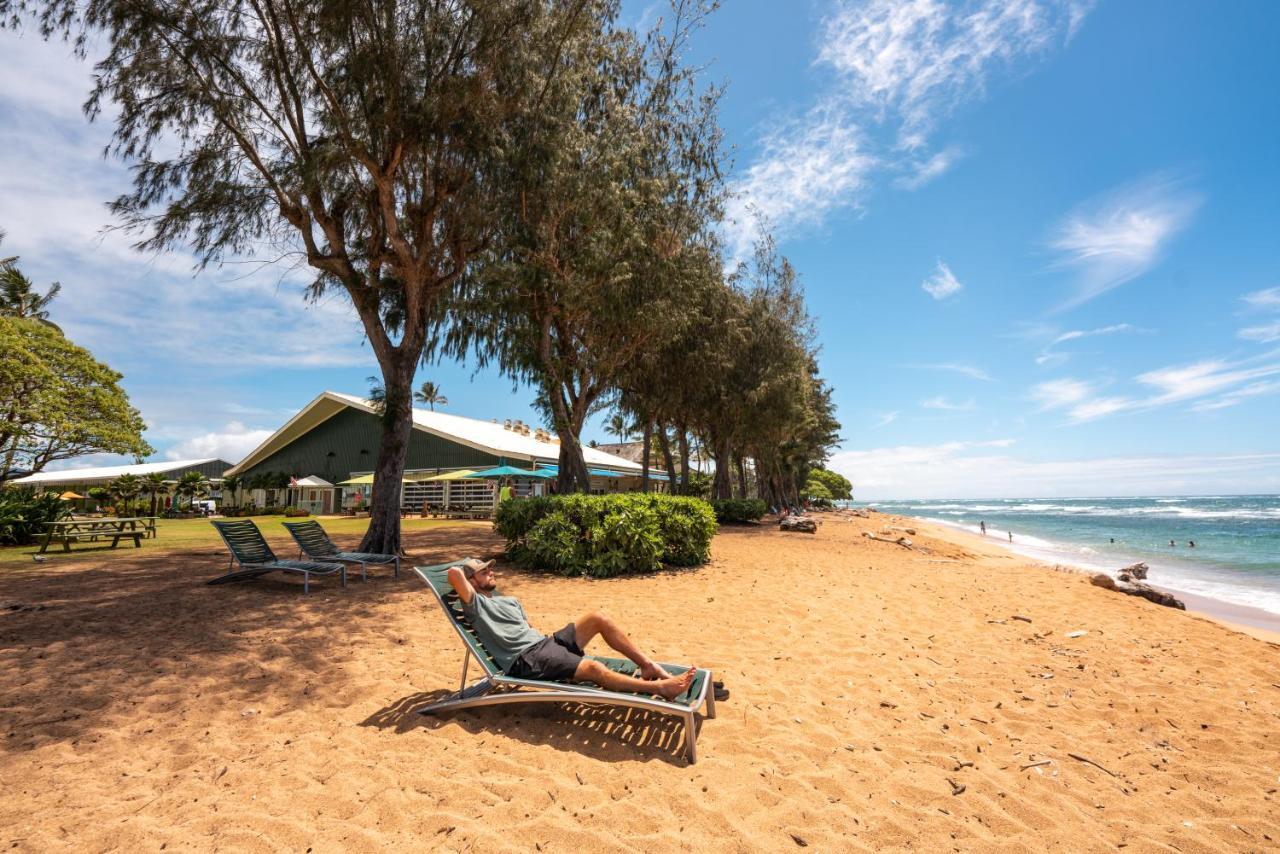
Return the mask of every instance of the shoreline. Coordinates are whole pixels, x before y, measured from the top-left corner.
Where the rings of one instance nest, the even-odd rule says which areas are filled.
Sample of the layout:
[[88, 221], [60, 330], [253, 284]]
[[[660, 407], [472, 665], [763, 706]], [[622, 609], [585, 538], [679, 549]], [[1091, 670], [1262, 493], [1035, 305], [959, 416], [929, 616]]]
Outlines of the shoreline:
[[[1187, 607], [1186, 613], [1203, 618], [1264, 641], [1280, 645], [1280, 616], [1267, 611], [1184, 591], [1177, 588], [1149, 581], [1151, 586], [1175, 596], [1184, 602]], [[982, 546], [995, 547], [1000, 553], [1010, 554], [1044, 568], [1070, 571], [1088, 576], [1101, 571], [1063, 562], [1051, 563], [1044, 558], [1027, 554], [993, 537], [973, 533], [961, 527], [918, 517], [889, 514], [878, 511], [881, 515], [913, 520], [921, 529], [928, 529], [932, 535], [965, 547]]]

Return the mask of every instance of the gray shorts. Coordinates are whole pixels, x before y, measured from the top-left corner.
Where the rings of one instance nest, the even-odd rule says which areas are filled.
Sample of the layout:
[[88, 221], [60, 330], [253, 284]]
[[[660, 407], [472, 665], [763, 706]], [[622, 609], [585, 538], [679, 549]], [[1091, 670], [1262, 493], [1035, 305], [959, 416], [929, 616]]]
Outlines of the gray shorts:
[[520, 654], [506, 671], [508, 675], [519, 678], [553, 681], [571, 681], [585, 654], [577, 643], [575, 626], [572, 622], [551, 636], [545, 638]]

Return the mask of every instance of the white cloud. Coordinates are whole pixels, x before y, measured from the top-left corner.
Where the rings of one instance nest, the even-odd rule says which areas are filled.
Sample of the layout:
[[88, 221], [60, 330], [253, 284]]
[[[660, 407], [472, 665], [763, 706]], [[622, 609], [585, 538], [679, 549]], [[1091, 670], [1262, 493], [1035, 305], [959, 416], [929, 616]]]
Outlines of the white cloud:
[[922, 282], [921, 287], [936, 300], [943, 300], [958, 293], [963, 287], [946, 264], [939, 260], [935, 271], [932, 276]]
[[1233, 363], [1222, 359], [1210, 359], [1184, 365], [1171, 366], [1145, 372], [1136, 376], [1133, 381], [1148, 390], [1146, 394], [1117, 395], [1104, 397], [1095, 396], [1101, 385], [1069, 377], [1037, 384], [1030, 391], [1031, 398], [1039, 402], [1041, 411], [1065, 410], [1072, 423], [1084, 423], [1120, 413], [1146, 411], [1220, 395], [1217, 399], [1192, 406], [1191, 411], [1203, 412], [1234, 405], [1248, 398], [1280, 391], [1280, 383], [1262, 381], [1280, 374], [1280, 364], [1274, 352], [1258, 358]]
[[268, 429], [253, 429], [236, 420], [227, 424], [222, 431], [211, 432], [189, 438], [173, 446], [165, 452], [165, 458], [171, 460], [206, 458], [213, 457], [222, 459], [232, 463], [237, 463], [268, 438], [275, 431]]
[[895, 421], [899, 416], [899, 411], [890, 411], [880, 415], [877, 421], [870, 429], [878, 429], [887, 425]]
[[[1258, 312], [1280, 312], [1280, 287], [1274, 287], [1246, 294], [1242, 299], [1251, 310]], [[1241, 339], [1267, 343], [1280, 341], [1280, 319], [1247, 327], [1240, 329], [1237, 334]]]
[[1057, 266], [1075, 270], [1074, 292], [1057, 310], [1063, 310], [1077, 306], [1148, 272], [1159, 262], [1171, 239], [1187, 225], [1199, 204], [1199, 199], [1186, 191], [1178, 180], [1165, 176], [1155, 176], [1117, 189], [1089, 203], [1064, 219], [1055, 230], [1049, 245], [1061, 253]]
[[1069, 355], [1053, 350], [1057, 345], [1084, 338], [1111, 335], [1123, 333], [1140, 333], [1146, 331], [1127, 323], [1120, 323], [1090, 330], [1073, 330], [1062, 333], [1056, 336], [1035, 359], [1037, 365], [1060, 364], [1068, 359]]
[[1280, 311], [1280, 287], [1273, 287], [1247, 294], [1241, 298], [1250, 308], [1257, 310], [1271, 310]]
[[954, 402], [943, 396], [937, 396], [920, 402], [922, 408], [951, 412], [971, 411], [976, 409], [976, 402], [972, 399], [962, 402]]
[[957, 363], [939, 363], [935, 364], [926, 364], [915, 366], [922, 369], [947, 371], [960, 374], [976, 380], [994, 382], [993, 378], [985, 371], [975, 366]]
[[1145, 455], [1101, 457], [1064, 460], [1039, 460], [1003, 451], [1014, 445], [1010, 439], [985, 442], [953, 442], [932, 446], [903, 446], [841, 451], [832, 456], [827, 466], [852, 480], [855, 495], [861, 500], [914, 498], [961, 498], [1106, 496], [1205, 493], [1273, 492], [1280, 488], [1280, 453]]
[[1093, 384], [1072, 378], [1063, 378], [1039, 383], [1031, 389], [1031, 398], [1040, 404], [1041, 411], [1054, 410], [1076, 405], [1088, 399], [1094, 390]]
[[908, 163], [904, 166], [910, 169], [910, 173], [897, 179], [895, 184], [903, 189], [914, 190], [924, 186], [950, 169], [961, 157], [962, 153], [958, 147], [951, 146], [922, 160]]
[[820, 22], [816, 65], [832, 75], [811, 106], [791, 121], [775, 122], [765, 134], [757, 158], [733, 185], [734, 199], [727, 208], [726, 238], [731, 252], [742, 258], [756, 233], [756, 214], [784, 235], [798, 226], [820, 223], [835, 210], [860, 207], [878, 170], [886, 173], [907, 189], [919, 187], [946, 171], [960, 158], [960, 148], [953, 145], [931, 152], [929, 137], [938, 123], [961, 104], [984, 96], [988, 80], [1000, 69], [1014, 70], [1016, 61], [1045, 52], [1056, 43], [1064, 43], [1086, 14], [1088, 7], [1072, 0], [963, 0], [954, 4], [930, 0], [869, 0], [865, 2], [841, 2]]
[[1280, 320], [1272, 323], [1262, 325], [1243, 328], [1237, 333], [1241, 339], [1269, 343], [1280, 341]]

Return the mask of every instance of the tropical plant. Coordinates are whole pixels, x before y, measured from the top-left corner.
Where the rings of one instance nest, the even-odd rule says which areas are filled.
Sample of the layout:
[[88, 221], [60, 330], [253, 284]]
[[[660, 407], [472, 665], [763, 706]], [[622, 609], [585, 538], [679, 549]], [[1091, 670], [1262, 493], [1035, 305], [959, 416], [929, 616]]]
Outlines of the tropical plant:
[[381, 414], [385, 413], [386, 407], [386, 391], [384, 387], [377, 376], [369, 376], [366, 379], [369, 384], [369, 388], [367, 402], [372, 409]]
[[514, 499], [498, 505], [493, 528], [507, 539], [507, 556], [523, 565], [569, 575], [604, 577], [653, 571], [665, 564], [684, 566], [696, 565], [709, 559], [711, 541], [716, 529], [715, 515], [704, 500], [652, 494], [622, 493], [601, 496], [576, 494]]
[[210, 487], [210, 483], [207, 477], [198, 471], [188, 471], [177, 482], [175, 490], [178, 496], [187, 498], [187, 509], [193, 508], [195, 500], [207, 496]]
[[[48, 306], [57, 296], [62, 288], [58, 282], [52, 283], [44, 294], [37, 293], [31, 280], [21, 273], [17, 266], [18, 257], [14, 256], [0, 259], [0, 316], [23, 318], [37, 321], [55, 330], [61, 330], [49, 320]], [[0, 242], [5, 235], [0, 231]]]
[[67, 502], [61, 500], [56, 493], [40, 493], [29, 487], [0, 489], [0, 545], [27, 545], [37, 541], [37, 537], [45, 531], [46, 523], [58, 521], [70, 516], [71, 510]]
[[131, 503], [143, 490], [143, 480], [137, 476], [132, 474], [124, 474], [117, 477], [111, 484], [109, 488], [112, 496], [119, 499], [123, 506], [123, 515], [128, 515], [131, 511]]
[[122, 376], [50, 327], [32, 319], [0, 316], [0, 473], [20, 467], [37, 473], [53, 462], [94, 453], [111, 453], [142, 457], [153, 452], [142, 436], [145, 425], [119, 384]]
[[428, 381], [424, 381], [420, 386], [418, 391], [414, 393], [414, 400], [421, 403], [427, 404], [430, 410], [434, 411], [435, 405], [448, 406], [448, 399], [442, 395], [440, 389], [434, 382]]
[[627, 442], [632, 432], [635, 428], [628, 420], [626, 416], [621, 412], [614, 412], [605, 425], [606, 432], [616, 436], [623, 442]]
[[170, 489], [170, 485], [162, 472], [152, 472], [142, 478], [144, 491], [150, 495], [150, 516], [156, 516], [158, 509], [158, 496], [167, 495]]
[[809, 469], [807, 473], [807, 479], [809, 483], [817, 483], [823, 485], [829, 493], [830, 498], [836, 500], [848, 500], [852, 498], [852, 484], [847, 478], [835, 472], [816, 466]]
[[235, 476], [228, 476], [223, 478], [220, 487], [223, 499], [224, 508], [228, 508], [233, 510], [239, 508], [239, 500], [238, 493], [243, 485], [243, 479]]
[[767, 509], [764, 500], [753, 498], [748, 499], [734, 498], [732, 499], [715, 499], [710, 502], [714, 511], [717, 521], [721, 523], [738, 524], [757, 521], [762, 518]]

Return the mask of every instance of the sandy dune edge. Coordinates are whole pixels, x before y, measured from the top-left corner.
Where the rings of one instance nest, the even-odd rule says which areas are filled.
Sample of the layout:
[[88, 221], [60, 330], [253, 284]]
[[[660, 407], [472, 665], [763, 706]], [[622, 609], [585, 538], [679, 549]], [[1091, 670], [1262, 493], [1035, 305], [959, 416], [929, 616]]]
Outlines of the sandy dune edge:
[[[713, 563], [699, 570], [611, 581], [563, 580], [506, 570], [502, 582], [546, 632], [593, 607], [609, 610], [662, 658], [713, 667], [733, 694], [701, 731], [698, 765], [683, 762], [678, 725], [634, 712], [531, 707], [481, 710], [435, 721], [411, 714], [412, 707], [455, 688], [461, 659], [456, 642], [414, 577], [381, 575], [343, 591], [323, 582], [305, 599], [292, 579], [209, 589], [197, 582], [222, 570], [217, 552], [156, 555], [101, 569], [92, 560], [0, 574], [0, 602], [45, 607], [0, 611], [0, 773], [0, 845], [10, 850], [501, 850], [786, 850], [804, 844], [817, 850], [1104, 850], [1244, 851], [1273, 849], [1280, 838], [1280, 648], [1197, 617], [1093, 588], [1084, 580], [926, 528], [913, 538], [927, 553], [864, 539], [890, 517], [827, 519], [817, 535], [783, 535], [770, 528], [728, 529], [716, 539]], [[480, 525], [418, 533], [409, 548], [420, 564], [495, 551], [501, 544]]]

